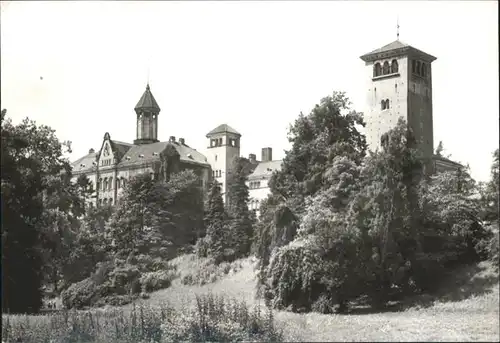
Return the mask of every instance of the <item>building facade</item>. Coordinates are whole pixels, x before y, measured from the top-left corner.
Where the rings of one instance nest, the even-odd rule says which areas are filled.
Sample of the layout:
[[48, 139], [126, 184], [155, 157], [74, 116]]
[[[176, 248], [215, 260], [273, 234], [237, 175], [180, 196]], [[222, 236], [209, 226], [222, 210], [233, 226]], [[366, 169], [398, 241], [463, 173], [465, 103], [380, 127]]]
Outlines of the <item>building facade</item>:
[[167, 142], [159, 142], [158, 137], [158, 120], [160, 109], [148, 85], [146, 90], [135, 107], [136, 121], [136, 138], [133, 143], [129, 143], [112, 140], [110, 133], [105, 133], [99, 150], [90, 149], [88, 154], [72, 163], [72, 177], [74, 182], [82, 175], [87, 176], [95, 189], [94, 196], [87, 200], [89, 206], [114, 205], [120, 197], [124, 187], [132, 177], [144, 173], [148, 173], [154, 178], [168, 179], [171, 173], [189, 169], [194, 171], [200, 177], [200, 187], [206, 191], [211, 178], [211, 167], [204, 155], [187, 145], [183, 137], [178, 140], [172, 135]]
[[411, 129], [416, 139], [416, 148], [420, 151], [425, 163], [425, 169], [427, 173], [439, 172], [443, 170], [460, 166], [460, 164], [449, 160], [445, 161], [441, 157], [434, 154], [433, 127], [433, 112], [432, 63], [437, 58], [398, 40], [393, 42], [360, 57], [365, 62], [366, 76], [365, 84], [367, 89], [366, 98], [366, 138], [369, 149], [373, 151], [381, 148], [383, 134], [395, 127], [399, 118], [403, 118]]
[[[88, 154], [73, 163], [73, 177], [75, 181], [82, 173], [89, 178], [96, 190], [95, 197], [89, 200], [90, 207], [116, 203], [129, 179], [140, 173], [149, 173], [154, 177], [168, 178], [169, 173], [191, 168], [200, 178], [200, 185], [206, 191], [211, 180], [216, 180], [220, 183], [224, 201], [227, 202], [227, 184], [234, 158], [240, 156], [241, 134], [225, 123], [207, 133], [208, 144], [204, 154], [187, 145], [183, 137], [178, 140], [173, 136], [166, 142], [159, 142], [158, 137], [158, 121], [161, 110], [147, 84], [146, 90], [135, 107], [136, 131], [136, 139], [131, 143], [115, 141], [106, 132], [99, 151], [90, 150]], [[437, 58], [397, 40], [360, 57], [365, 62], [366, 76], [366, 136], [369, 149], [373, 151], [380, 149], [383, 134], [396, 126], [399, 118], [403, 118], [410, 126], [416, 138], [416, 144], [426, 161], [426, 169], [430, 172], [437, 172], [460, 169], [460, 164], [433, 154], [432, 62]], [[260, 204], [270, 193], [268, 184], [273, 172], [281, 169], [282, 160], [273, 160], [271, 147], [262, 148], [261, 160], [258, 161], [255, 154], [249, 154], [250, 168], [247, 184], [249, 188], [250, 200], [249, 205], [250, 209], [259, 212]]]

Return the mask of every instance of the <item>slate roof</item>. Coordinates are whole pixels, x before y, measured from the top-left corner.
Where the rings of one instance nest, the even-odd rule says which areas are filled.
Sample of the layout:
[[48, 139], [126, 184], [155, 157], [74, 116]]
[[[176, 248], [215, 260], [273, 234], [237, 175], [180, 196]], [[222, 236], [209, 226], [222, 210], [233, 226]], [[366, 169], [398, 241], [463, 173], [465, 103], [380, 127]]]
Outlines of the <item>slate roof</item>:
[[231, 133], [236, 135], [241, 136], [241, 134], [227, 124], [222, 124], [212, 130], [207, 134], [207, 138], [212, 135], [219, 133]]
[[434, 154], [433, 156], [433, 160], [438, 161], [444, 162], [445, 164], [449, 164], [453, 165], [457, 167], [463, 167], [463, 165], [457, 162], [451, 160], [445, 157], [438, 155]]
[[274, 170], [281, 170], [281, 166], [282, 162], [281, 160], [276, 160], [272, 161], [264, 162], [259, 162], [253, 172], [249, 175], [248, 179], [254, 179], [269, 178], [272, 174]]
[[437, 58], [433, 56], [413, 47], [408, 44], [403, 42], [399, 40], [396, 40], [380, 48], [374, 50], [368, 53], [361, 56], [360, 58], [364, 61], [370, 61], [377, 58], [377, 55], [382, 54], [388, 54], [393, 51], [395, 52], [401, 49], [407, 50], [411, 50], [416, 53], [424, 56], [428, 58], [432, 62]]
[[153, 96], [150, 90], [150, 88], [149, 84], [148, 84], [145, 91], [137, 104], [134, 109], [136, 110], [139, 109], [155, 109], [159, 111], [160, 111], [160, 108]]
[[82, 172], [89, 171], [94, 167], [93, 162], [97, 161], [96, 160], [97, 153], [93, 152], [95, 153], [90, 153], [84, 156], [72, 163], [71, 162], [72, 171], [75, 172]]
[[[209, 167], [206, 157], [195, 149], [179, 142], [159, 142], [150, 144], [138, 145], [115, 141], [112, 141], [114, 146], [122, 155], [121, 161], [119, 162], [118, 167], [119, 168], [145, 163], [150, 163], [155, 161], [159, 161], [160, 153], [166, 149], [170, 145], [174, 147], [179, 154], [181, 162], [198, 164], [207, 167]], [[94, 164], [92, 162], [96, 161], [97, 153], [90, 153], [72, 163], [73, 172], [90, 172]], [[130, 156], [130, 159], [125, 158]], [[143, 157], [138, 156], [143, 155]]]

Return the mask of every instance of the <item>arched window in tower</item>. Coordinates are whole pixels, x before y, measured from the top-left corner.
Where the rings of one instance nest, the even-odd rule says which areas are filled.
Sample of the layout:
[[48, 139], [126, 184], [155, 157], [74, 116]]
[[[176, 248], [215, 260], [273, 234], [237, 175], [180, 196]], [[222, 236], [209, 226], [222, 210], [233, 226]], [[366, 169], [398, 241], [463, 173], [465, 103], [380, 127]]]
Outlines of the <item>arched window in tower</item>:
[[218, 157], [217, 153], [215, 156], [215, 161], [217, 161]]
[[421, 66], [420, 61], [417, 61], [416, 64], [416, 74], [419, 75], [420, 75], [421, 70]]
[[373, 76], [376, 77], [381, 75], [381, 67], [380, 63], [377, 62], [374, 66], [373, 72]]
[[390, 67], [388, 62], [386, 60], [383, 65], [383, 75], [389, 74], [390, 72]]
[[113, 184], [112, 180], [113, 182], [113, 177], [110, 177], [109, 180], [109, 190], [112, 190]]
[[385, 108], [388, 109], [390, 108], [390, 104], [389, 99], [386, 99], [385, 102]]
[[391, 64], [391, 72], [394, 73], [398, 73], [398, 64], [397, 60], [393, 60]]
[[108, 183], [107, 178], [104, 178], [103, 185], [102, 191], [103, 189], [103, 191], [107, 190], [108, 186]]
[[412, 73], [416, 73], [416, 61], [414, 60], [412, 60]]
[[421, 75], [424, 77], [426, 77], [426, 64], [424, 63], [422, 63], [421, 68]]
[[383, 110], [387, 109], [386, 100], [382, 100], [381, 103], [381, 109]]

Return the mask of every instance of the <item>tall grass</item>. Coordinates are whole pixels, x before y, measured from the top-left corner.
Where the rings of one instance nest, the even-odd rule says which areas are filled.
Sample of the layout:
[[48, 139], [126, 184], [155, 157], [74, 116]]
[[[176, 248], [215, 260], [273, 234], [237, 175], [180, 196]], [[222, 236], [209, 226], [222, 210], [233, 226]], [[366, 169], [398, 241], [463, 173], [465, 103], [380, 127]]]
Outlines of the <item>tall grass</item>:
[[252, 310], [245, 302], [209, 295], [196, 296], [196, 306], [178, 311], [167, 305], [162, 305], [157, 308], [146, 306], [135, 307], [128, 313], [120, 309], [88, 311], [65, 311], [46, 316], [16, 316], [2, 315], [2, 342], [45, 343], [119, 343], [140, 343], [194, 341], [200, 342], [229, 341], [271, 341], [278, 342], [283, 341], [282, 331], [276, 328], [273, 313], [270, 309], [263, 311], [258, 306]]

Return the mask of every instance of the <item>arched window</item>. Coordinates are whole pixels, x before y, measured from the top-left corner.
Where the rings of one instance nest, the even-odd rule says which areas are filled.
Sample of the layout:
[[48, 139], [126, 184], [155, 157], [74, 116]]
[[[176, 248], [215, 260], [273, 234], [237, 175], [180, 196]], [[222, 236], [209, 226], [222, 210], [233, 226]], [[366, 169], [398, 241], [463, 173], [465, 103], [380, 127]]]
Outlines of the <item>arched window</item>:
[[103, 205], [107, 205], [107, 199], [105, 199], [107, 198], [103, 199]]
[[416, 74], [419, 75], [420, 75], [421, 69], [420, 61], [417, 61], [416, 64]]
[[416, 61], [414, 60], [412, 60], [412, 73], [416, 73]]
[[386, 104], [385, 100], [382, 100], [381, 103], [381, 109], [384, 110], [386, 109]]
[[421, 68], [421, 75], [424, 77], [426, 77], [426, 64], [424, 63], [422, 63]]
[[113, 186], [113, 182], [111, 181], [113, 181], [113, 177], [110, 177], [109, 180], [109, 190], [112, 190]]
[[383, 65], [383, 75], [389, 74], [390, 72], [390, 67], [388, 62], [386, 60]]
[[390, 108], [390, 103], [389, 99], [386, 99], [385, 102], [385, 108], [388, 109]]
[[397, 73], [398, 71], [398, 64], [397, 60], [393, 60], [391, 64], [391, 72], [393, 73]]
[[381, 67], [380, 63], [377, 62], [374, 66], [374, 71], [373, 69], [374, 77], [380, 76], [381, 74]]
[[113, 200], [111, 197], [108, 202], [109, 205], [112, 205], [113, 204]]
[[104, 191], [108, 189], [108, 182], [107, 178], [104, 178], [103, 187], [102, 191], [103, 190]]
[[101, 189], [102, 185], [102, 180], [103, 182], [102, 178], [100, 178], [97, 185], [97, 190]]

